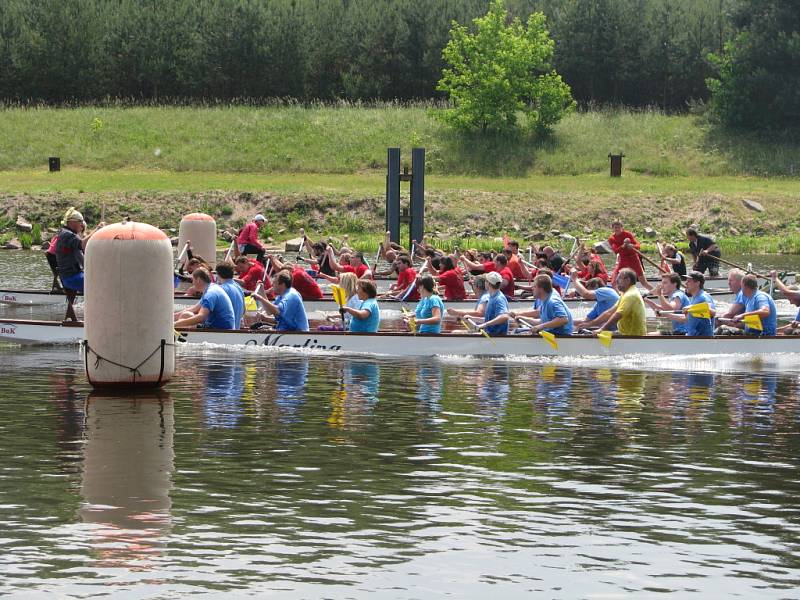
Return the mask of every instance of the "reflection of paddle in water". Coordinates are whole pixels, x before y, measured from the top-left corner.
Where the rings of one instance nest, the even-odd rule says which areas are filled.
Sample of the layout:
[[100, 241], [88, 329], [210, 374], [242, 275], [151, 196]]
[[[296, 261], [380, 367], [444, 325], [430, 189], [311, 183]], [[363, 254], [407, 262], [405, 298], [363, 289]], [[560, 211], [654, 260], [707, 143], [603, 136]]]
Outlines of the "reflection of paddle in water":
[[147, 563], [161, 552], [162, 539], [169, 531], [171, 524], [171, 502], [169, 494], [174, 463], [173, 440], [174, 429], [173, 406], [167, 394], [162, 391], [129, 398], [107, 397], [94, 393], [87, 398], [83, 472], [81, 492], [85, 504], [79, 509], [83, 523], [92, 525], [87, 533], [103, 566], [145, 570], [151, 566]]

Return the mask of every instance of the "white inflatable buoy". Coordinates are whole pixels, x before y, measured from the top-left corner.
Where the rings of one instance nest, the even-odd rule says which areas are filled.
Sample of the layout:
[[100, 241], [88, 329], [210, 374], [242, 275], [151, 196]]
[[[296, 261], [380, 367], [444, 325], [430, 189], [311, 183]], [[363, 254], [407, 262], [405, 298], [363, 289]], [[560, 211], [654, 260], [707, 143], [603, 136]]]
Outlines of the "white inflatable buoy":
[[185, 215], [180, 222], [177, 252], [181, 253], [187, 240], [191, 241], [193, 255], [199, 256], [207, 262], [212, 268], [216, 268], [216, 247], [217, 231], [215, 219], [208, 214], [198, 212]]
[[85, 336], [84, 347], [87, 379], [94, 386], [157, 386], [167, 382], [172, 376], [175, 368], [173, 314], [174, 307], [172, 247], [167, 236], [157, 228], [143, 223], [129, 222], [109, 225], [96, 232], [87, 244], [85, 256]]

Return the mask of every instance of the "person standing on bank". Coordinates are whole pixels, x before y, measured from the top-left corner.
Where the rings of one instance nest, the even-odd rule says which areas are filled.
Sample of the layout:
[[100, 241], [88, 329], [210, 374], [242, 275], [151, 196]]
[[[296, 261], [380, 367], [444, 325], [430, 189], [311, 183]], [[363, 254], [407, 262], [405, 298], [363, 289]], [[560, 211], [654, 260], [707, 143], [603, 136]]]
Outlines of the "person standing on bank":
[[266, 266], [265, 248], [260, 242], [258, 238], [260, 229], [266, 222], [266, 218], [261, 214], [257, 214], [250, 223], [246, 224], [239, 233], [237, 239], [237, 244], [240, 255], [256, 254], [256, 258], [262, 265]]
[[690, 251], [694, 259], [692, 270], [697, 272], [704, 273], [707, 269], [709, 276], [714, 277], [719, 276], [719, 261], [716, 259], [721, 257], [721, 252], [719, 247], [711, 237], [699, 234], [695, 228], [689, 228], [686, 232]]

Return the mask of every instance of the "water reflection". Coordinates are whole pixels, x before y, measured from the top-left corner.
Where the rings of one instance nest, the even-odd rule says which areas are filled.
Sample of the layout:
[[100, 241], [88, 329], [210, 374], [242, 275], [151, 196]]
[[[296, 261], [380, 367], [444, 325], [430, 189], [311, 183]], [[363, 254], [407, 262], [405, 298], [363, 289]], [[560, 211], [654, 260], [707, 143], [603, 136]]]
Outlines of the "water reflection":
[[424, 587], [426, 597], [519, 597], [535, 590], [545, 597], [675, 594], [789, 596], [800, 586], [800, 483], [797, 474], [800, 463], [800, 369], [775, 372], [745, 361], [726, 374], [507, 361], [346, 359], [300, 354], [288, 356], [256, 351], [239, 354], [195, 347], [180, 355], [179, 374], [167, 387], [168, 398], [89, 397], [79, 356], [56, 351], [0, 353], [6, 367], [0, 395], [0, 520], [8, 529], [0, 559], [0, 583], [15, 593], [44, 593], [57, 580], [66, 597], [108, 592], [140, 597], [202, 593], [315, 597], [414, 596]]
[[156, 555], [161, 553], [166, 544], [165, 537], [171, 526], [171, 503], [169, 494], [174, 463], [173, 441], [174, 431], [173, 407], [168, 395], [162, 392], [130, 398], [123, 398], [92, 392], [86, 401], [84, 458], [80, 493], [84, 502], [79, 512], [83, 522], [90, 526], [93, 553], [98, 560], [97, 567], [127, 567], [133, 569], [149, 569]]

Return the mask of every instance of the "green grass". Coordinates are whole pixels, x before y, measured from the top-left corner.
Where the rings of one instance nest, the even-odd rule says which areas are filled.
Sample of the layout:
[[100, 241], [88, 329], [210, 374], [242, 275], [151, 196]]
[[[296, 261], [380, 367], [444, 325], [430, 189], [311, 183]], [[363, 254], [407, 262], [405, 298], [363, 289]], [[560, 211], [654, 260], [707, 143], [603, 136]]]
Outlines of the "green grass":
[[[430, 114], [436, 107], [385, 105], [370, 108], [344, 104], [335, 106], [210, 107], [202, 108], [0, 108], [0, 231], [12, 229], [17, 215], [52, 228], [67, 206], [77, 206], [92, 224], [103, 214], [108, 221], [128, 216], [168, 229], [177, 227], [182, 214], [198, 210], [214, 215], [220, 228], [234, 229], [258, 211], [270, 217], [269, 234], [277, 241], [296, 235], [301, 227], [320, 236], [350, 234], [351, 241], [367, 252], [373, 252], [384, 228], [385, 159], [387, 146], [401, 146], [408, 161], [412, 145], [427, 147], [426, 228], [444, 248], [497, 247], [496, 237], [508, 233], [522, 241], [529, 233], [558, 230], [593, 241], [607, 237], [610, 220], [618, 217], [639, 234], [647, 225], [658, 230], [662, 239], [683, 240], [682, 229], [693, 223], [721, 238], [730, 250], [745, 252], [800, 252], [800, 180], [792, 177], [800, 163], [800, 145], [733, 136], [710, 128], [703, 116], [669, 116], [656, 111], [599, 111], [573, 114], [559, 124], [551, 138], [543, 141], [509, 137], [461, 138], [444, 129]], [[608, 152], [626, 153], [623, 178], [613, 179], [607, 174]], [[48, 174], [46, 159], [53, 154], [62, 157], [63, 172]], [[744, 198], [762, 202], [767, 212], [757, 214], [742, 207]]]
[[[475, 246], [460, 239], [482, 231], [480, 241], [507, 233], [523, 239], [529, 233], [557, 230], [594, 241], [606, 237], [612, 218], [621, 218], [632, 230], [641, 233], [648, 225], [659, 231], [662, 239], [682, 240], [682, 230], [693, 223], [746, 249], [799, 251], [800, 219], [796, 206], [800, 183], [789, 178], [724, 177], [659, 177], [628, 173], [616, 180], [605, 175], [501, 177], [496, 178], [435, 175], [426, 178], [426, 232], [437, 234], [443, 245]], [[54, 175], [41, 170], [0, 171], [0, 216], [11, 226], [19, 213], [32, 222], [53, 225], [68, 205], [77, 206], [93, 224], [104, 211], [107, 221], [129, 216], [165, 228], [175, 228], [183, 214], [199, 210], [213, 214], [221, 228], [236, 228], [258, 211], [269, 216], [269, 233], [276, 241], [297, 235], [300, 227], [319, 235], [342, 235], [365, 236], [365, 250], [374, 247], [384, 227], [383, 197], [385, 183], [382, 174], [367, 171], [350, 175], [309, 173], [279, 173], [275, 174], [153, 171], [138, 169], [94, 171], [70, 168]], [[757, 214], [745, 208], [742, 199], [756, 199], [767, 211]]]
[[[271, 173], [177, 172], [141, 169], [124, 169], [108, 171], [67, 168], [59, 173], [49, 173], [44, 169], [27, 169], [0, 171], [0, 192], [12, 193], [75, 192], [99, 193], [120, 192], [172, 192], [193, 193], [213, 190], [247, 192], [267, 190], [274, 193], [335, 194], [385, 194], [385, 174], [375, 172], [361, 172], [347, 175], [316, 173]], [[591, 194], [603, 197], [613, 197], [621, 194], [638, 195], [699, 194], [713, 193], [748, 195], [797, 195], [800, 191], [800, 180], [785, 178], [715, 176], [657, 177], [628, 172], [622, 178], [613, 179], [604, 174], [589, 174], [574, 176], [550, 176], [533, 174], [525, 177], [470, 177], [450, 175], [426, 175], [426, 190], [436, 192], [465, 190], [510, 194], [554, 193], [573, 194]], [[407, 183], [402, 190], [407, 195]]]
[[46, 169], [47, 156], [60, 156], [66, 172], [78, 168], [113, 171], [117, 169], [214, 172], [210, 184], [226, 185], [222, 173], [319, 174], [353, 174], [373, 171], [381, 178], [388, 146], [400, 146], [407, 162], [412, 146], [426, 146], [429, 173], [443, 175], [528, 177], [535, 175], [573, 175], [606, 173], [609, 152], [625, 152], [625, 168], [629, 173], [683, 177], [741, 175], [800, 175], [800, 145], [735, 135], [711, 128], [703, 116], [670, 116], [657, 111], [606, 110], [572, 114], [556, 127], [553, 136], [545, 141], [501, 136], [466, 138], [451, 133], [432, 116], [435, 107], [388, 105], [366, 107], [344, 104], [333, 106], [210, 107], [74, 108], [0, 108], [0, 170]]

